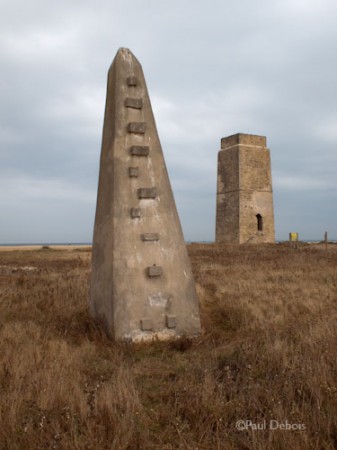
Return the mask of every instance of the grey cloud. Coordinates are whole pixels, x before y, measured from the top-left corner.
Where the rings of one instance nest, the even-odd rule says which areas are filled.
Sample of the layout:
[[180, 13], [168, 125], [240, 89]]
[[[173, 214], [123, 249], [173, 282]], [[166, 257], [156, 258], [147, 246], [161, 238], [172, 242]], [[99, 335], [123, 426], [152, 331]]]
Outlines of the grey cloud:
[[[334, 57], [337, 35], [335, 24], [337, 6], [334, 1], [292, 0], [266, 1], [178, 1], [164, 2], [135, 0], [52, 2], [13, 0], [2, 2], [0, 18], [0, 60], [2, 68], [0, 80], [0, 173], [3, 189], [0, 198], [0, 209], [6, 212], [1, 221], [0, 241], [45, 240], [90, 240], [93, 226], [107, 71], [118, 47], [127, 46], [132, 50], [143, 66], [186, 239], [212, 240], [214, 235], [216, 164], [221, 137], [238, 132], [266, 135], [271, 150], [274, 186], [277, 238], [286, 238], [290, 227], [307, 229], [307, 238], [314, 238], [327, 228], [337, 239], [336, 210], [330, 206], [336, 191], [336, 120], [337, 64]], [[25, 229], [19, 226], [27, 216]], [[43, 224], [37, 219], [44, 216]]]

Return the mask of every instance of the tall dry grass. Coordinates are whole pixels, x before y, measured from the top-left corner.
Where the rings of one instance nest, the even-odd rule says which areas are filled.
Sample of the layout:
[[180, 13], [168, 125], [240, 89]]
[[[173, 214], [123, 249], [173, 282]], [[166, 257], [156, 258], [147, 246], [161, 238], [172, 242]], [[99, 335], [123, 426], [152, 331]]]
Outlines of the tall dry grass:
[[[331, 245], [327, 252], [317, 246], [301, 246], [294, 250], [285, 245], [246, 246], [192, 245], [188, 246], [201, 304], [203, 336], [194, 342], [184, 339], [176, 342], [139, 345], [113, 343], [106, 338], [99, 325], [90, 318], [87, 307], [90, 253], [65, 251], [0, 252], [0, 449], [242, 449], [337, 449], [337, 249]], [[304, 430], [272, 430], [267, 427], [270, 420], [304, 425]], [[237, 430], [237, 420], [249, 420], [257, 424], [268, 424], [264, 430]]]

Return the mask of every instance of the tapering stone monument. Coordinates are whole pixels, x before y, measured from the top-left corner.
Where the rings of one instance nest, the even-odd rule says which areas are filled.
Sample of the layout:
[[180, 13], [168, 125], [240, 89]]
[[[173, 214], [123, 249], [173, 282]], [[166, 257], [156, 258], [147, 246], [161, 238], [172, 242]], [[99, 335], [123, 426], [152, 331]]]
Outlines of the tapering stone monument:
[[114, 339], [138, 341], [175, 338], [183, 335], [194, 336], [200, 333], [199, 307], [191, 268], [170, 184], [141, 65], [129, 49], [121, 48], [118, 52], [109, 70], [101, 155], [98, 193], [94, 231], [90, 296], [90, 311], [93, 316], [102, 320], [108, 334]]
[[266, 137], [262, 136], [239, 133], [234, 135], [221, 139], [221, 149], [218, 154], [217, 206], [216, 217], [216, 242], [236, 244], [249, 243], [271, 243], [275, 241], [274, 228], [274, 218], [270, 152], [266, 145]]

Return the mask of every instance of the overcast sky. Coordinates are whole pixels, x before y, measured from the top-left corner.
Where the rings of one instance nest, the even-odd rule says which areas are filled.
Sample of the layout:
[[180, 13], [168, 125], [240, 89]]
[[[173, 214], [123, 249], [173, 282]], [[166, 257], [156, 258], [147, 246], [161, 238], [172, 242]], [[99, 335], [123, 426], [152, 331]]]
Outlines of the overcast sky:
[[288, 231], [298, 231], [302, 239], [321, 239], [325, 230], [332, 239], [337, 237], [337, 0], [95, 0], [0, 0], [0, 243], [65, 242], [90, 242], [92, 238], [98, 177], [98, 171], [105, 100], [107, 71], [119, 47], [128, 47], [142, 64], [173, 189], [186, 240], [214, 240], [217, 156], [221, 138], [238, 132], [265, 135], [271, 152], [276, 232], [277, 239], [287, 239]]

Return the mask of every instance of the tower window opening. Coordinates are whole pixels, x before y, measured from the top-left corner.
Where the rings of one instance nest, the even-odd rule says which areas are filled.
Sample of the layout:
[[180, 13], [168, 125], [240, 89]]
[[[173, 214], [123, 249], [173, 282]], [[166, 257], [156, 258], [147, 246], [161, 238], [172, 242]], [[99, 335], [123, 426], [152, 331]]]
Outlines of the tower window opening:
[[257, 221], [257, 230], [259, 231], [263, 231], [263, 219], [261, 215], [262, 214], [258, 214], [256, 215]]

